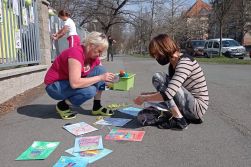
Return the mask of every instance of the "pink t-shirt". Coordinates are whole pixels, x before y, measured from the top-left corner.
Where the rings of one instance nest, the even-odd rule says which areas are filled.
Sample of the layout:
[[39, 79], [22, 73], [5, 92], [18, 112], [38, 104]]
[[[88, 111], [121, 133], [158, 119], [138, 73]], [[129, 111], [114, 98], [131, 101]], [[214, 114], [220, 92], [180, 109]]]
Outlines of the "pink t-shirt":
[[81, 75], [82, 77], [86, 77], [92, 70], [94, 67], [101, 64], [99, 58], [93, 60], [89, 67], [84, 68], [85, 54], [85, 49], [83, 45], [78, 45], [80, 46], [73, 47], [65, 50], [58, 56], [57, 56], [49, 70], [47, 72], [44, 79], [44, 83], [47, 85], [48, 85], [60, 80], [69, 80], [68, 60], [70, 58], [76, 59], [77, 60], [81, 63], [82, 69]]

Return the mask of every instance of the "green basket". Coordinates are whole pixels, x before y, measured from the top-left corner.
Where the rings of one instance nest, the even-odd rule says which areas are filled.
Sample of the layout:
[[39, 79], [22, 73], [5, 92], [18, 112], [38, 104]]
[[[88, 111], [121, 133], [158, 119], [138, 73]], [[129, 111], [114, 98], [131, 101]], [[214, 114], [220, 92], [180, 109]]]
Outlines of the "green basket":
[[128, 73], [128, 77], [120, 77], [120, 81], [116, 83], [113, 84], [113, 89], [116, 90], [128, 91], [130, 88], [133, 88], [134, 84], [135, 75], [137, 74]]

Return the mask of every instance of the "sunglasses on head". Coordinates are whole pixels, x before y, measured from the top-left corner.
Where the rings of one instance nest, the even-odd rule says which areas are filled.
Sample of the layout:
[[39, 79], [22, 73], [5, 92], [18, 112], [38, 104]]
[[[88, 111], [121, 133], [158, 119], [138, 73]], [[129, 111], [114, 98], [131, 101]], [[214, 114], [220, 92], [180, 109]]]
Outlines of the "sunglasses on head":
[[107, 38], [107, 36], [103, 33], [99, 35], [101, 36], [100, 37], [103, 39]]

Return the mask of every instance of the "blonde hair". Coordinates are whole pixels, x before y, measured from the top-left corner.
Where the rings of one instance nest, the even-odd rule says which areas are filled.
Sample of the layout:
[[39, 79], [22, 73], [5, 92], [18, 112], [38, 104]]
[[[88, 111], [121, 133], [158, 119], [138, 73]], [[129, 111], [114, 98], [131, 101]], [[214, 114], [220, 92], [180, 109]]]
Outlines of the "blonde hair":
[[98, 32], [96, 32], [94, 31], [87, 35], [86, 39], [84, 41], [84, 45], [87, 46], [91, 45], [92, 44], [96, 46], [101, 46], [105, 48], [106, 51], [108, 48], [108, 41], [106, 35], [102, 33]]

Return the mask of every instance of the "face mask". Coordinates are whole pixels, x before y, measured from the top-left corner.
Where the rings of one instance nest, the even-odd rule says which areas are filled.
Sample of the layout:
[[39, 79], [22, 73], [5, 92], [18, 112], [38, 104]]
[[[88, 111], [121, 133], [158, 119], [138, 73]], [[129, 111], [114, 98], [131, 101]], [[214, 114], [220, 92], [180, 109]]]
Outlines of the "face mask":
[[168, 64], [170, 61], [169, 62], [169, 57], [167, 56], [162, 56], [156, 59], [156, 60], [159, 64], [163, 66], [164, 65]]

